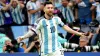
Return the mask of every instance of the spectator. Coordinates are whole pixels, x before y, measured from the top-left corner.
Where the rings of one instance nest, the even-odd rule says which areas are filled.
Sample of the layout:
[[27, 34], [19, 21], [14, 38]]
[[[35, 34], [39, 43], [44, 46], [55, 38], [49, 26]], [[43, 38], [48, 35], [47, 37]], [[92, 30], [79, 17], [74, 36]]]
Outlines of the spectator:
[[[40, 4], [39, 6], [40, 2], [36, 0], [32, 0], [28, 1], [26, 8], [27, 7], [28, 14], [29, 24], [34, 24], [34, 23], [37, 19], [38, 18], [40, 17], [40, 12], [43, 8], [43, 5], [40, 6]], [[37, 6], [37, 4], [38, 4], [38, 5]]]
[[55, 7], [59, 8], [61, 5], [61, 0], [50, 0], [54, 5]]
[[10, 4], [11, 2], [11, 7], [10, 8], [13, 19], [13, 20], [16, 24], [20, 24], [24, 22], [24, 19], [22, 13], [22, 9], [24, 8], [24, 4], [22, 4], [17, 0], [11, 0]]
[[[4, 21], [3, 25], [4, 24], [11, 24], [12, 22], [12, 18], [10, 10], [7, 8], [6, 9], [2, 9], [1, 12], [2, 15], [4, 19], [3, 18], [2, 23]], [[0, 5], [1, 3], [2, 8], [5, 7], [9, 7], [7, 1], [5, 0], [1, 0]]]
[[74, 17], [71, 9], [71, 6], [69, 6], [69, 2], [71, 5], [70, 0], [62, 0], [62, 6], [59, 8], [62, 13], [64, 18], [67, 24], [68, 23], [72, 23], [74, 21]]
[[99, 45], [89, 46], [88, 44], [89, 40], [86, 36], [86, 38], [82, 38], [81, 36], [79, 43], [79, 47], [75, 48], [75, 51], [78, 52], [90, 52], [100, 49], [100, 46]]
[[94, 8], [93, 4], [91, 7], [91, 3], [90, 0], [76, 0], [77, 6], [76, 5], [77, 8], [75, 10], [75, 19], [79, 19], [81, 24], [85, 24], [83, 23], [89, 24], [92, 20], [92, 13], [91, 13]]

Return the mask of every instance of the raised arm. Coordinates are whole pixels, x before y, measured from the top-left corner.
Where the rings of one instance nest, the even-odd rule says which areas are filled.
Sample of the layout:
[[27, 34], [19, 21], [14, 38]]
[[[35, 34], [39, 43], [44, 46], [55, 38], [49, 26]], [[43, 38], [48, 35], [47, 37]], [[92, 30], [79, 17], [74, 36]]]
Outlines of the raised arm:
[[23, 4], [19, 1], [17, 0], [17, 3], [21, 6], [19, 7], [24, 8], [24, 4]]

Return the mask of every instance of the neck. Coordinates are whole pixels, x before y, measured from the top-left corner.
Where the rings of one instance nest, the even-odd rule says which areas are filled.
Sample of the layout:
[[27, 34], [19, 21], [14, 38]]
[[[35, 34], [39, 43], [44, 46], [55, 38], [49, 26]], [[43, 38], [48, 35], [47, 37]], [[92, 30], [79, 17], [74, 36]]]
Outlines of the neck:
[[46, 14], [45, 13], [45, 17], [48, 21], [49, 20], [54, 16], [49, 16]]

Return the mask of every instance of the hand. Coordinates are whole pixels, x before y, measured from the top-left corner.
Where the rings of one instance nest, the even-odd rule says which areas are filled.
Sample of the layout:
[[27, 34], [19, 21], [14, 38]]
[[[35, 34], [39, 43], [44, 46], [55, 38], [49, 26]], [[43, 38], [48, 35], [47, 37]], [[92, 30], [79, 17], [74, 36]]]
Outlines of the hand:
[[85, 37], [85, 33], [79, 33], [80, 37]]
[[19, 43], [24, 39], [22, 37], [18, 37], [17, 42]]
[[72, 1], [71, 3], [70, 1], [68, 4], [69, 7], [72, 7], [73, 5]]

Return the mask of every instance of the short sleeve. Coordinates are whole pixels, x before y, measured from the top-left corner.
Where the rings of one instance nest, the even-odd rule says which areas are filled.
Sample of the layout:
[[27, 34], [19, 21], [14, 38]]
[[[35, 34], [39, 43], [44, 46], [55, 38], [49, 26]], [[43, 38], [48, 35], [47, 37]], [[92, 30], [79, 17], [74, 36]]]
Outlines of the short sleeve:
[[38, 33], [41, 28], [42, 23], [40, 22], [42, 21], [39, 20], [35, 21], [35, 22], [31, 29], [32, 29], [33, 32], [34, 30], [37, 35]]
[[28, 2], [26, 6], [27, 8], [27, 10], [29, 10], [33, 9], [31, 3]]
[[64, 26], [64, 24], [61, 20], [61, 18], [57, 17], [56, 16], [56, 21], [59, 26], [62, 27]]

